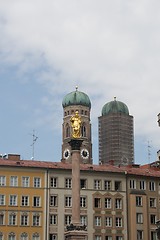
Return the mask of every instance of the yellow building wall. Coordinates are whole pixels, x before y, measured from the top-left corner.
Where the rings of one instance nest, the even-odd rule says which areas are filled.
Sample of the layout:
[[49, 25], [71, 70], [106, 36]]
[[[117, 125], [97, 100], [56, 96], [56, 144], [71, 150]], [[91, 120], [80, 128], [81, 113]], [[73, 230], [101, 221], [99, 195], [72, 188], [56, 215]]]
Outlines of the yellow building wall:
[[[0, 172], [0, 176], [6, 176], [6, 186], [0, 186], [0, 194], [5, 194], [5, 205], [0, 205], [0, 211], [5, 213], [4, 225], [0, 225], [0, 230], [4, 235], [4, 239], [8, 239], [8, 234], [12, 232], [16, 234], [17, 239], [20, 239], [20, 235], [24, 232], [28, 234], [30, 240], [33, 233], [39, 233], [41, 239], [45, 239], [46, 210], [45, 193], [46, 195], [45, 188], [46, 190], [45, 170], [34, 168], [36, 169], [26, 168], [19, 168], [21, 167], [15, 168], [5, 168], [1, 167]], [[17, 212], [17, 225], [14, 226], [8, 225], [8, 212]], [[21, 214], [27, 212], [29, 217], [29, 221], [28, 226], [21, 226], [20, 222], [21, 218]], [[33, 213], [40, 214], [40, 226], [33, 226], [32, 219]], [[10, 176], [18, 176], [18, 187], [10, 187]], [[17, 206], [9, 206], [9, 195], [17, 195]], [[41, 204], [40, 207], [33, 207], [33, 196], [39, 196], [41, 200]], [[29, 196], [29, 206], [21, 206], [21, 196]], [[22, 176], [29, 177], [30, 181], [29, 187], [22, 187]], [[34, 184], [34, 177], [39, 177], [41, 180], [41, 184], [40, 188], [35, 188], [33, 184]]]

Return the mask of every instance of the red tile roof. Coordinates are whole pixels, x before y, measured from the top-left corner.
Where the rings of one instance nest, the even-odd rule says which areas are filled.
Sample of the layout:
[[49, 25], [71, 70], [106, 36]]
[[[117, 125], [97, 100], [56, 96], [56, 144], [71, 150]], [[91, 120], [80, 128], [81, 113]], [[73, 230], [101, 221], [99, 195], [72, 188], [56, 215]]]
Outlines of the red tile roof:
[[[81, 171], [85, 171], [102, 172], [106, 172], [119, 173], [133, 175], [141, 176], [145, 176], [160, 177], [160, 168], [149, 165], [137, 166], [139, 165], [121, 166], [116, 166], [107, 164], [105, 165], [97, 165], [85, 164], [81, 164], [80, 167]], [[72, 166], [70, 163], [56, 162], [51, 162], [32, 160], [19, 160], [18, 162], [16, 157], [14, 161], [12, 155], [12, 160], [6, 159], [0, 159], [0, 166], [9, 167], [15, 167], [34, 168], [53, 169], [66, 169], [71, 170]]]

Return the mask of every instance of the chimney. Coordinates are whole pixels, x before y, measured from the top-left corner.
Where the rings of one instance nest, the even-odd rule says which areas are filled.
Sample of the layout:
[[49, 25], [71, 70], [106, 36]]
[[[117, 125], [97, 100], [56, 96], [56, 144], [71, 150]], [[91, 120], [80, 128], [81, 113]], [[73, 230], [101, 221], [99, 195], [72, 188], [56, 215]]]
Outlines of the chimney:
[[8, 154], [8, 160], [15, 161], [20, 161], [20, 155], [18, 154]]
[[109, 164], [114, 166], [114, 160], [109, 160]]

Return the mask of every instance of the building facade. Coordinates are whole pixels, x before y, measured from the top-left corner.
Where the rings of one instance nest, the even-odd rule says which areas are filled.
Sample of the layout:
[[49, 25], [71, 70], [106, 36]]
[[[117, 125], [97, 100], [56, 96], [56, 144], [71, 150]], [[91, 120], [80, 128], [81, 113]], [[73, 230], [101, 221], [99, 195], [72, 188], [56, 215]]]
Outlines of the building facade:
[[20, 161], [20, 155], [15, 155], [9, 154], [7, 159], [1, 160], [0, 179], [0, 239], [6, 240], [25, 239], [31, 239], [35, 240], [40, 239], [46, 239], [46, 231], [47, 227], [46, 222], [46, 177], [46, 171], [41, 168], [40, 172], [38, 166], [34, 168], [32, 163], [32, 167], [26, 167], [23, 161]]
[[[80, 187], [80, 209], [81, 223], [87, 226], [88, 239], [99, 240], [156, 240], [156, 222], [160, 217], [160, 207], [159, 203], [160, 195], [160, 175], [159, 162], [144, 166], [135, 165], [129, 166], [97, 165], [87, 164], [81, 164]], [[65, 240], [65, 235], [66, 227], [72, 222], [72, 167], [70, 163], [56, 162], [44, 162], [28, 160], [18, 160], [17, 155], [8, 155], [8, 159], [0, 159], [0, 167], [0, 240], [44, 240]]]

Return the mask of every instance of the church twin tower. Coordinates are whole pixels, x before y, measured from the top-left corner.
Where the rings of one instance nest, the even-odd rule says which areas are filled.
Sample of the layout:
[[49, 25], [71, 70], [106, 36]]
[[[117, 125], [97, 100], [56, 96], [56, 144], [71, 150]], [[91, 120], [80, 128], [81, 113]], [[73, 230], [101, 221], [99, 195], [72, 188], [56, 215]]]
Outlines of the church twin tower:
[[[129, 115], [129, 111], [127, 106], [123, 103], [114, 99], [115, 100], [105, 104], [102, 110], [102, 114], [99, 118], [99, 164], [105, 164], [124, 165], [133, 164], [134, 160], [134, 147], [133, 124], [133, 117]], [[66, 95], [63, 100], [62, 104], [63, 108], [63, 112], [62, 139], [62, 161], [67, 162], [71, 162], [71, 151], [69, 143], [71, 139], [71, 124], [70, 120], [77, 110], [81, 118], [82, 123], [81, 128], [81, 137], [83, 141], [80, 151], [80, 162], [85, 163], [92, 164], [92, 151], [91, 128], [90, 116], [91, 106], [91, 102], [87, 94], [80, 92], [76, 87], [76, 90]]]

